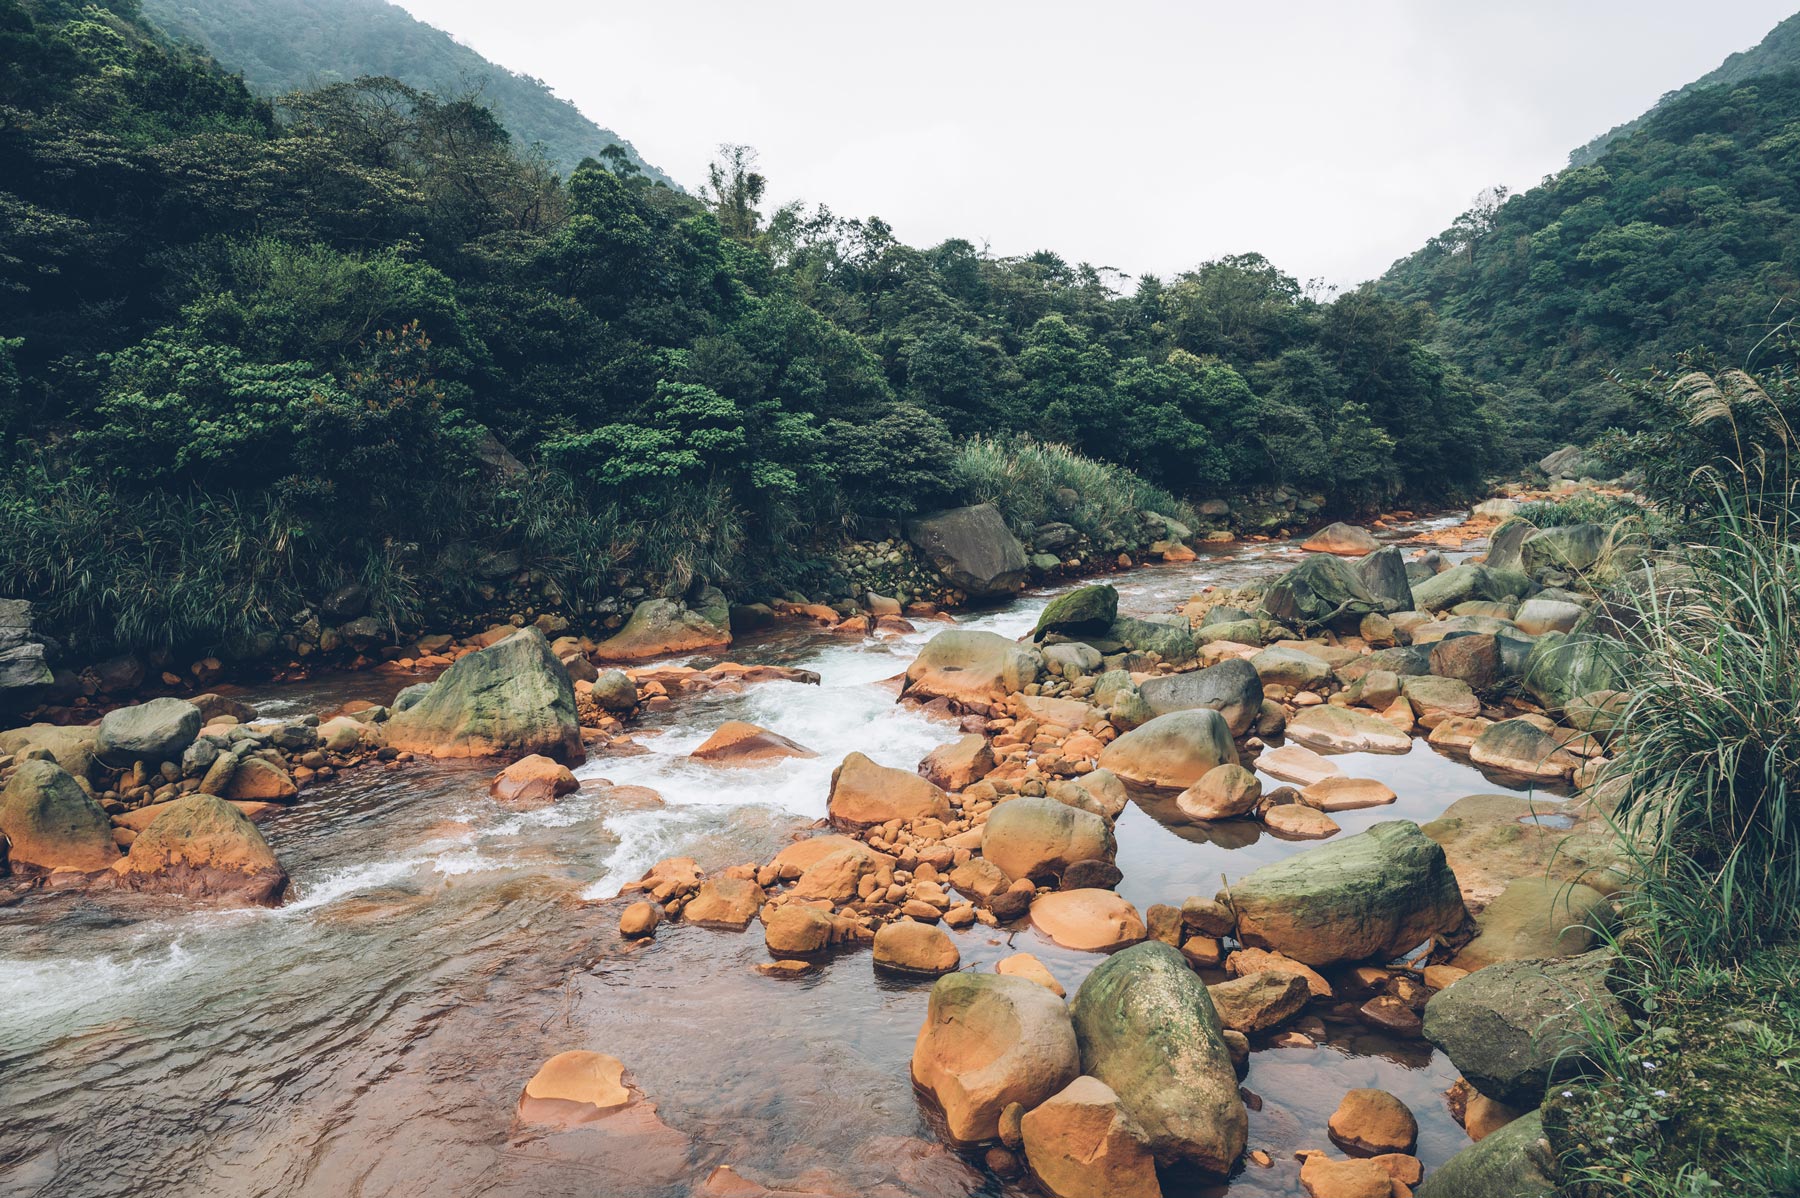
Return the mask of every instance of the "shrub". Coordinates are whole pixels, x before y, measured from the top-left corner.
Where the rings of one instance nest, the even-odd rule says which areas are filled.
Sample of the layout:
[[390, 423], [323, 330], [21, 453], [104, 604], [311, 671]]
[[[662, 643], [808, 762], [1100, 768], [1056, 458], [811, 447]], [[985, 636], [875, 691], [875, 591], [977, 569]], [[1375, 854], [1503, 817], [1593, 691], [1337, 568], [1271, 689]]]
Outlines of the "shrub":
[[[1151, 510], [1193, 526], [1200, 519], [1191, 506], [1125, 468], [1087, 458], [1062, 445], [1042, 443], [1023, 436], [974, 438], [964, 444], [953, 465], [953, 482], [965, 503], [991, 502], [998, 507], [1010, 526], [1027, 542], [1038, 525], [1057, 521], [1069, 523], [1099, 543], [1124, 545], [1136, 542], [1140, 513]], [[1075, 493], [1074, 504], [1066, 504], [1060, 490]]]

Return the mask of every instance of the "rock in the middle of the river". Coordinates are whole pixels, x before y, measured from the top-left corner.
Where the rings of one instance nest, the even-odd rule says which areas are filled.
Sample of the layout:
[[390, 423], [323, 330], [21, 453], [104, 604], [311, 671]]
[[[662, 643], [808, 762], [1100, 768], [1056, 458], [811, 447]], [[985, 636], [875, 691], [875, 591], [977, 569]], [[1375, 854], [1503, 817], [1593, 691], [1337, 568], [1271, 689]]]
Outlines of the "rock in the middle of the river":
[[556, 760], [581, 762], [585, 755], [578, 726], [573, 685], [566, 668], [552, 653], [541, 631], [529, 626], [491, 646], [459, 658], [415, 704], [393, 714], [384, 728], [391, 747], [439, 757], [461, 757], [539, 753]]
[[1158, 941], [1146, 941], [1116, 953], [1084, 979], [1070, 1008], [1081, 1051], [1082, 1071], [1113, 1087], [1125, 1112], [1141, 1127], [1156, 1158], [1166, 1164], [1185, 1160], [1217, 1174], [1226, 1174], [1245, 1150], [1248, 1118], [1222, 1028], [1206, 988], [1177, 950]]

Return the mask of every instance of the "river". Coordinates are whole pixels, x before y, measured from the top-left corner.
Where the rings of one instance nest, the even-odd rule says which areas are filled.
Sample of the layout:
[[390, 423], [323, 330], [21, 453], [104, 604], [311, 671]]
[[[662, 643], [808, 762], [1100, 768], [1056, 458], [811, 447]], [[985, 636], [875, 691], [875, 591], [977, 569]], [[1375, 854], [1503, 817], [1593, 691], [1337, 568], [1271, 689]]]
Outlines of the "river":
[[[38, 891], [0, 913], [0, 1194], [49, 1196], [504, 1195], [671, 1198], [693, 1192], [718, 1164], [803, 1193], [954, 1196], [1032, 1193], [941, 1144], [906, 1068], [930, 984], [877, 977], [865, 949], [798, 979], [762, 977], [759, 924], [742, 935], [677, 925], [635, 948], [616, 936], [618, 888], [663, 856], [692, 855], [709, 869], [765, 860], [824, 810], [830, 770], [851, 749], [907, 769], [957, 730], [898, 703], [883, 685], [941, 625], [922, 624], [916, 636], [857, 641], [788, 626], [733, 647], [731, 660], [799, 665], [821, 674], [820, 686], [775, 682], [678, 701], [640, 726], [644, 755], [591, 759], [577, 774], [657, 789], [662, 806], [627, 806], [587, 789], [537, 812], [509, 812], [484, 794], [494, 765], [420, 763], [345, 772], [263, 827], [292, 876], [298, 897], [276, 910], [192, 912], [169, 900]], [[1169, 1196], [1297, 1194], [1294, 1149], [1330, 1147], [1322, 1129], [1346, 1088], [1376, 1085], [1401, 1097], [1420, 1120], [1419, 1155], [1429, 1170], [1467, 1142], [1441, 1097], [1456, 1071], [1431, 1048], [1335, 1023], [1318, 1049], [1258, 1046], [1243, 1086], [1263, 1100], [1250, 1117], [1250, 1146], [1270, 1152], [1274, 1168], [1245, 1167], [1227, 1183], [1168, 1177]], [[1255, 835], [1255, 824], [1173, 830], [1133, 804], [1117, 824], [1122, 893], [1136, 904], [1175, 903], [1307, 846]], [[580, 1047], [617, 1055], [654, 1107], [556, 1133], [512, 1125], [521, 1085], [549, 1055]], [[1506, 788], [1416, 740], [1410, 755], [1339, 758], [1348, 773], [1385, 780], [1401, 797], [1394, 806], [1337, 815], [1347, 833], [1391, 817], [1427, 821], [1461, 796]], [[1126, 613], [1166, 612], [1207, 585], [1230, 585], [1292, 565], [1300, 551], [1282, 543], [1242, 547], [1115, 576]], [[819, 751], [819, 758], [735, 771], [690, 762], [683, 756], [727, 718], [758, 722]], [[1037, 953], [1071, 993], [1098, 958], [1057, 948], [1029, 929], [1009, 933], [978, 925], [954, 935], [968, 969], [1023, 949]], [[373, 673], [255, 691], [261, 711], [324, 710], [398, 685]], [[1050, 591], [958, 621], [1015, 636], [1030, 628]]]

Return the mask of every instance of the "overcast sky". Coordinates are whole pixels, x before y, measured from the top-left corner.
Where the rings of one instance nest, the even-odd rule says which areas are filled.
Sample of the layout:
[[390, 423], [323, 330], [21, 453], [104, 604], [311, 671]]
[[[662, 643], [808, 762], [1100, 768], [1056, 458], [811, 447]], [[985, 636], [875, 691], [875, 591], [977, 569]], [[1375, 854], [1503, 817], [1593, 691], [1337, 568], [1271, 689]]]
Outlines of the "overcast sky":
[[538, 76], [691, 190], [722, 141], [755, 145], [775, 203], [799, 198], [849, 216], [880, 215], [913, 245], [960, 235], [1005, 256], [1049, 247], [1072, 261], [1166, 275], [1226, 253], [1260, 250], [1288, 272], [1346, 287], [1372, 276], [1446, 226], [1487, 185], [1524, 189], [1565, 164], [1568, 152], [1755, 42], [1796, 7], [1796, 0], [1521, 0], [1477, 5], [1450, 0], [1286, 0], [1279, 3], [1020, 0], [916, 0], [881, 6], [838, 0], [689, 0], [625, 4], [579, 0], [398, 0], [404, 7], [511, 69]]

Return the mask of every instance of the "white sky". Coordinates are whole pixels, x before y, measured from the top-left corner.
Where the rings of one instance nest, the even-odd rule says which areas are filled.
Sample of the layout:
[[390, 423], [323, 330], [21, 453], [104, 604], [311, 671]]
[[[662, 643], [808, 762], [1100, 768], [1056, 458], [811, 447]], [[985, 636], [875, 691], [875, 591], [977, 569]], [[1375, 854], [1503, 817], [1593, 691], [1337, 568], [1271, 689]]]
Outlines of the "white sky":
[[826, 203], [841, 216], [881, 216], [915, 246], [961, 235], [1002, 255], [1050, 248], [1070, 260], [1166, 275], [1226, 253], [1259, 250], [1293, 275], [1348, 286], [1375, 275], [1443, 228], [1487, 185], [1524, 189], [1565, 164], [1567, 152], [1753, 44], [1795, 8], [1796, 0], [1352, 0], [1069, 3], [1065, 0], [914, 0], [879, 7], [850, 0], [601, 0], [398, 0], [407, 9], [511, 69], [538, 76], [691, 190], [722, 141], [755, 145], [775, 204], [791, 199]]

